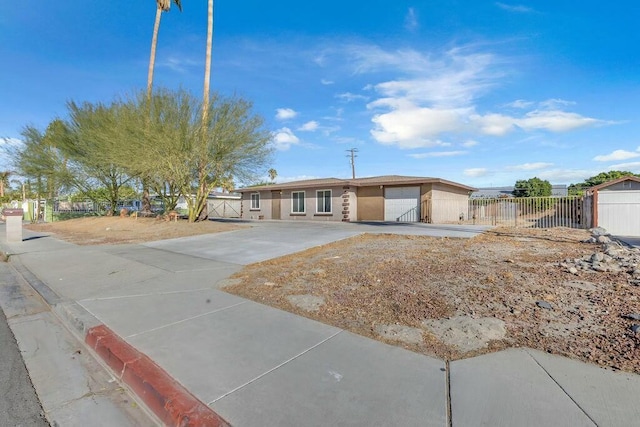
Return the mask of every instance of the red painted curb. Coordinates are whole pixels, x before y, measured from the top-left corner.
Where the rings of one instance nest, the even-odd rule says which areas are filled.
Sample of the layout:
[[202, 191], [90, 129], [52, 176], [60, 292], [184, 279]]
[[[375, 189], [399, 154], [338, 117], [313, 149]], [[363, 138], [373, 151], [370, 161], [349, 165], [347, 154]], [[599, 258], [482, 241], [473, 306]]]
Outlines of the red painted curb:
[[128, 385], [131, 389], [165, 425], [180, 427], [229, 427], [230, 425], [205, 404], [199, 400], [169, 375], [147, 356], [137, 350], [126, 342], [104, 325], [99, 325], [88, 330], [85, 341], [104, 361], [124, 383]]

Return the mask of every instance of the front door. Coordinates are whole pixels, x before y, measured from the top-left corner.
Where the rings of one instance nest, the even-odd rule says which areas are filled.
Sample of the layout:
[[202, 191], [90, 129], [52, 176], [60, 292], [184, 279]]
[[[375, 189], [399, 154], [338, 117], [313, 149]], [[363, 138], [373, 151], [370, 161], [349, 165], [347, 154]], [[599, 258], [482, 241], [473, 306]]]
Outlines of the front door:
[[271, 214], [272, 219], [281, 219], [281, 192], [279, 191], [272, 191], [271, 195], [272, 201], [272, 216]]

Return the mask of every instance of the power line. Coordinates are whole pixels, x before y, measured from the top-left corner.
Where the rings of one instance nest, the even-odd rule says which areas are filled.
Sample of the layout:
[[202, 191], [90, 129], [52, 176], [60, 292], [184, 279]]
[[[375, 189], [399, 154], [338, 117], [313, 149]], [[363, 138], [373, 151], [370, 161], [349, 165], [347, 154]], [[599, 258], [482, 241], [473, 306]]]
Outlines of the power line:
[[345, 151], [351, 153], [346, 156], [350, 158], [350, 160], [352, 171], [352, 179], [356, 179], [355, 170], [355, 157], [358, 157], [355, 153], [359, 152], [357, 148], [352, 148]]

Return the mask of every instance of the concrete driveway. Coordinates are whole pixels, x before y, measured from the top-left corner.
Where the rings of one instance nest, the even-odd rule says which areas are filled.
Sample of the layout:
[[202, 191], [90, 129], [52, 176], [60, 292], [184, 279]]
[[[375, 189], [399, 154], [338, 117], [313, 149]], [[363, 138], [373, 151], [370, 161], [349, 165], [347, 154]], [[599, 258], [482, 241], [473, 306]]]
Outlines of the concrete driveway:
[[364, 233], [418, 235], [440, 237], [470, 238], [492, 227], [482, 226], [435, 225], [416, 223], [387, 223], [383, 222], [349, 223], [298, 221], [236, 221], [251, 227], [235, 231], [152, 242], [144, 245], [151, 248], [222, 262], [244, 265], [271, 259], [340, 240]]
[[636, 246], [634, 247], [640, 248], [640, 237], [634, 236], [613, 236], [617, 239], [631, 246]]

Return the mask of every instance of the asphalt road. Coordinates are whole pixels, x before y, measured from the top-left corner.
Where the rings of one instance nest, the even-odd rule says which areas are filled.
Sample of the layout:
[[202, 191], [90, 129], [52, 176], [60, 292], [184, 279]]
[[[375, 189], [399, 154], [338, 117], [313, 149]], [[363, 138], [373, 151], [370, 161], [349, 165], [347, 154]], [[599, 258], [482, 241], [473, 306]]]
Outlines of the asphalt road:
[[43, 411], [28, 374], [13, 334], [8, 325], [4, 312], [0, 308], [0, 426], [7, 426], [36, 427], [49, 425], [44, 416]]

